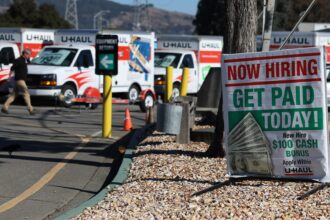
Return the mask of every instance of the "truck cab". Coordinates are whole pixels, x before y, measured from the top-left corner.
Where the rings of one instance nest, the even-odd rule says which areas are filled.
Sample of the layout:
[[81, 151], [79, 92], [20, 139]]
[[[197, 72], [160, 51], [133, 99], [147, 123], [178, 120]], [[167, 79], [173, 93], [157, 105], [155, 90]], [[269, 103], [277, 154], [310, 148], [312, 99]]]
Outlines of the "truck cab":
[[220, 67], [221, 63], [221, 55], [223, 43], [223, 38], [220, 36], [209, 36], [187, 35], [159, 35], [157, 38], [157, 48], [155, 51], [155, 78], [154, 82], [155, 84], [154, 88], [158, 96], [162, 96], [165, 91], [165, 85], [166, 67], [171, 65], [174, 69], [173, 76], [173, 89], [172, 98], [179, 96], [183, 71], [183, 68], [189, 68], [188, 87], [187, 93], [191, 95], [196, 95], [204, 81], [211, 67]]
[[[190, 68], [189, 80], [190, 82], [198, 80], [197, 69], [198, 65], [196, 56], [194, 52], [190, 51], [180, 51], [166, 50], [156, 51], [155, 56], [155, 92], [159, 95], [163, 95], [165, 90], [165, 83], [166, 69], [169, 65], [173, 67], [173, 97], [179, 96], [180, 92], [181, 83], [182, 75], [183, 68]], [[188, 86], [188, 93], [192, 93], [197, 90], [197, 84], [192, 84]]]
[[0, 93], [2, 94], [6, 94], [9, 92], [9, 88], [11, 84], [12, 80], [10, 79], [13, 79], [9, 76], [10, 70], [10, 69], [15, 59], [19, 57], [19, 50], [17, 45], [12, 43], [0, 43]]
[[27, 83], [31, 96], [60, 97], [64, 105], [68, 107], [73, 104], [72, 100], [79, 95], [83, 95], [87, 88], [99, 88], [99, 77], [95, 73], [95, 48], [91, 46], [78, 45], [80, 46], [45, 46], [35, 59], [34, 58], [28, 66], [28, 76]]

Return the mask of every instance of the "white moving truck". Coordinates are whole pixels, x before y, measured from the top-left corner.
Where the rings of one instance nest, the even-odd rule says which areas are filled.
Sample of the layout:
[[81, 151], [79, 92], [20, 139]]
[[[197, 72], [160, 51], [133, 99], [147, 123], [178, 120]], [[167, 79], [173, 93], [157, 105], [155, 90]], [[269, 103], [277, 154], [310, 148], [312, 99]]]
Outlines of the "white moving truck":
[[[28, 86], [32, 95], [57, 97], [61, 94], [64, 95], [64, 104], [68, 106], [72, 105], [72, 99], [84, 95], [91, 90], [99, 94], [103, 92], [103, 76], [95, 75], [95, 40], [97, 31], [93, 30], [58, 30], [55, 34], [55, 45], [45, 47], [29, 66]], [[112, 91], [114, 95], [124, 95], [132, 101], [138, 101], [140, 92], [153, 89], [153, 72], [154, 33], [114, 31], [103, 31], [102, 34], [107, 34], [118, 35], [119, 40], [118, 63], [118, 75], [113, 76], [113, 84]], [[144, 62], [137, 62], [136, 56], [143, 57]], [[147, 95], [150, 102], [150, 93], [143, 92], [144, 100]], [[155, 97], [151, 100], [154, 101]]]
[[107, 34], [118, 35], [119, 44], [118, 45], [118, 75], [113, 77], [113, 93], [125, 93], [127, 98], [132, 101], [136, 101], [138, 98], [141, 91], [153, 90], [154, 82], [154, 48], [155, 36], [153, 32], [150, 33], [144, 32], [116, 31], [106, 30], [100, 33], [103, 34]]
[[[325, 46], [327, 50], [327, 62], [330, 63], [330, 33], [328, 32], [294, 32], [293, 34], [285, 45], [282, 49], [302, 48], [306, 47]], [[290, 33], [291, 32], [272, 32], [272, 34], [270, 42], [270, 50], [275, 50], [279, 49], [282, 44]], [[259, 34], [259, 36], [257, 36], [257, 51], [261, 50], [262, 44], [262, 38]]]
[[[327, 84], [327, 99], [328, 107], [330, 107], [330, 50], [330, 32], [294, 32], [288, 41], [282, 49], [286, 49], [301, 48], [307, 47], [324, 46], [326, 51], [326, 64]], [[290, 33], [291, 32], [272, 32], [270, 43], [270, 50], [275, 50], [279, 49], [282, 44]], [[259, 34], [257, 37], [257, 50], [262, 50], [262, 38]]]
[[95, 67], [94, 63], [95, 51], [94, 47], [82, 45], [71, 46], [59, 45], [45, 46], [37, 57], [32, 60], [28, 67], [28, 73], [27, 83], [31, 96], [35, 96], [52, 97], [57, 98], [63, 95], [63, 104], [68, 107], [73, 104], [72, 99], [79, 95], [83, 95], [86, 91], [87, 88], [98, 89], [99, 83], [98, 76], [95, 75]]
[[188, 67], [190, 71], [188, 82], [188, 94], [197, 94], [211, 67], [220, 67], [221, 63], [221, 54], [223, 46], [223, 38], [220, 36], [213, 36], [165, 35], [159, 35], [157, 38], [157, 48], [155, 52], [155, 90], [156, 94], [161, 96], [164, 94], [165, 86], [166, 67], [171, 66], [174, 68], [173, 77], [173, 97], [179, 96], [180, 89], [181, 85], [182, 73], [184, 67]]
[[7, 94], [9, 91], [9, 81], [7, 81], [11, 78], [9, 76], [10, 72], [10, 69], [12, 65], [14, 60], [19, 57], [19, 50], [17, 45], [12, 43], [0, 43], [0, 93], [3, 94]]
[[54, 30], [46, 29], [20, 28], [0, 28], [0, 53], [1, 57], [0, 78], [0, 93], [8, 94], [9, 83], [8, 81], [10, 68], [14, 59], [18, 57], [23, 48], [27, 48], [31, 50], [31, 58], [35, 57], [44, 46], [53, 44], [54, 38]]
[[0, 28], [0, 43], [16, 43], [20, 51], [24, 48], [27, 48], [31, 50], [31, 58], [35, 57], [40, 51], [43, 47], [48, 45], [52, 45], [54, 41], [54, 34], [55, 30], [49, 29], [44, 29], [24, 28]]

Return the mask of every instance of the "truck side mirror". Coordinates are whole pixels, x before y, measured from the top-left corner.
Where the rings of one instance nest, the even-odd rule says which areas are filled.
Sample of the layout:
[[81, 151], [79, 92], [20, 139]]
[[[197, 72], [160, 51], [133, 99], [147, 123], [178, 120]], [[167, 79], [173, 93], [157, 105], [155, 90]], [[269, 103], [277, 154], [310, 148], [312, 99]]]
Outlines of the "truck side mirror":
[[[15, 58], [13, 54], [7, 53], [7, 56], [6, 56], [8, 60], [8, 63], [13, 63], [15, 60]], [[30, 61], [30, 60], [29, 59], [29, 61]]]
[[83, 55], [83, 63], [82, 63], [84, 68], [88, 68], [89, 66], [89, 60], [87, 55]]

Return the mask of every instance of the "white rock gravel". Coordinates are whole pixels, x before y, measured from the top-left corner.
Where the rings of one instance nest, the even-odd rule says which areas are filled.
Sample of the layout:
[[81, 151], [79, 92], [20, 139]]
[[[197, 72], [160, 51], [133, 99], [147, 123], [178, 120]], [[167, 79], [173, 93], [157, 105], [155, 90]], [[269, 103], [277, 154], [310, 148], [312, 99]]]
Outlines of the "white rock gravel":
[[175, 137], [155, 132], [139, 145], [131, 166], [129, 177], [125, 183], [109, 193], [106, 198], [95, 206], [87, 208], [78, 216], [72, 219], [144, 219], [187, 219], [191, 220], [210, 219], [320, 219], [325, 220], [330, 218], [330, 187], [326, 187], [302, 200], [297, 200], [298, 196], [320, 185], [320, 183], [302, 182], [292, 182], [277, 180], [246, 180], [222, 187], [203, 194], [199, 196], [190, 196], [194, 193], [212, 186], [215, 183], [229, 179], [226, 173], [226, 159], [200, 157], [200, 153], [206, 151], [208, 144], [201, 142], [194, 142], [188, 145], [174, 143]]

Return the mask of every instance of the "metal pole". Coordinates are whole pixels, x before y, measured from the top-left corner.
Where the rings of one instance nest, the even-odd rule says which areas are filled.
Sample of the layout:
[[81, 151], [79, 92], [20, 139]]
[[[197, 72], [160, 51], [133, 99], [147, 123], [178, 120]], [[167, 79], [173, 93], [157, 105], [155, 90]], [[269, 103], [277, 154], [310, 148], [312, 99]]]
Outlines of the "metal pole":
[[97, 17], [103, 12], [101, 11], [100, 11], [94, 15], [93, 20], [93, 28], [96, 29], [97, 29], [97, 23], [96, 25]]
[[187, 92], [188, 80], [190, 71], [189, 68], [183, 68], [182, 80], [181, 85], [180, 96], [187, 96]]
[[258, 20], [261, 14], [262, 15], [263, 19], [262, 30], [262, 38], [264, 35], [265, 27], [266, 13], [267, 1], [269, 0], [264, 0], [263, 3], [263, 8], [262, 13], [260, 13], [260, 15], [258, 16]]
[[104, 88], [103, 95], [104, 93], [103, 110], [103, 138], [110, 138], [112, 135], [112, 76], [104, 75]]
[[301, 22], [306, 16], [309, 12], [313, 6], [316, 2], [318, 0], [313, 0], [309, 6], [306, 10], [305, 12], [300, 18], [288, 36], [282, 44], [279, 49], [280, 50], [282, 49], [290, 38], [297, 28], [298, 26]]
[[166, 82], [165, 87], [166, 85], [165, 91], [165, 95], [164, 99], [167, 103], [169, 102], [172, 95], [173, 89], [173, 68], [172, 66], [168, 66], [166, 69]]
[[[103, 14], [104, 13], [108, 13], [111, 11], [107, 10], [102, 10], [100, 11], [94, 15], [93, 20], [93, 27], [94, 29], [98, 29], [98, 26], [97, 21], [98, 21], [100, 20], [99, 17], [101, 16], [101, 22], [102, 24]], [[102, 27], [101, 28], [102, 30]]]
[[263, 38], [263, 42], [262, 51], [269, 51], [270, 47], [270, 43], [272, 30], [273, 18], [275, 6], [275, 0], [264, 0], [264, 6], [263, 25], [263, 32], [262, 34]]

